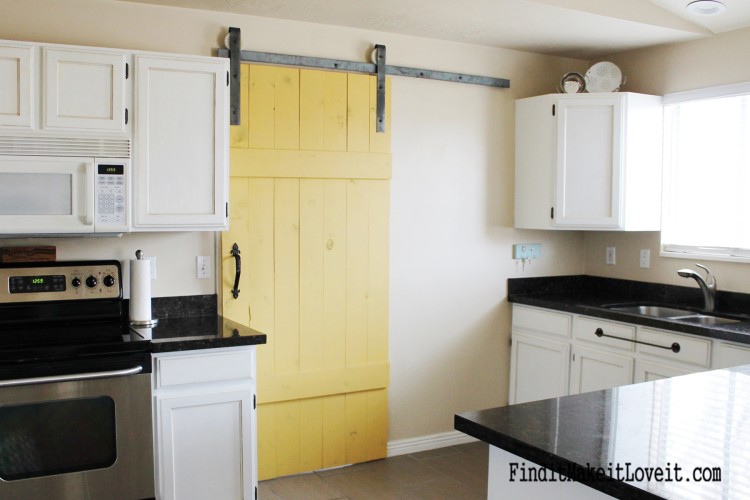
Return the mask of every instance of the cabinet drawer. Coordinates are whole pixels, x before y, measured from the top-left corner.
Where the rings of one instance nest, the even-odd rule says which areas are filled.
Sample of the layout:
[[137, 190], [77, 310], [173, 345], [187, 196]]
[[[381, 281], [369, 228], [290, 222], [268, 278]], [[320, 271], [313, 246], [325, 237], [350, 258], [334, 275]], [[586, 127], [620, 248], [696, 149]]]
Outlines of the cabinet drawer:
[[718, 342], [715, 347], [715, 359], [712, 368], [726, 368], [749, 364], [750, 364], [750, 345], [744, 344], [737, 344], [726, 342]]
[[513, 330], [517, 330], [544, 333], [566, 338], [570, 338], [572, 315], [568, 314], [530, 307], [514, 305], [512, 317]]
[[[631, 341], [635, 338], [635, 327], [630, 325], [592, 318], [579, 316], [575, 318], [573, 330], [575, 338], [583, 341], [590, 342], [599, 346], [606, 346], [629, 351], [634, 351], [635, 344]], [[600, 337], [596, 335], [596, 331], [601, 328], [605, 336]]]
[[234, 350], [220, 352], [204, 351], [200, 354], [165, 355], [156, 357], [156, 389], [188, 384], [224, 381], [253, 378], [253, 358], [251, 350]]
[[677, 334], [660, 330], [656, 330], [647, 328], [638, 328], [637, 337], [639, 341], [646, 342], [660, 346], [669, 347], [675, 342], [679, 344], [680, 348], [679, 352], [674, 352], [670, 349], [641, 344], [638, 344], [638, 352], [641, 353], [681, 362], [694, 364], [704, 367], [709, 367], [711, 358], [711, 341], [707, 339], [703, 339], [690, 336]]

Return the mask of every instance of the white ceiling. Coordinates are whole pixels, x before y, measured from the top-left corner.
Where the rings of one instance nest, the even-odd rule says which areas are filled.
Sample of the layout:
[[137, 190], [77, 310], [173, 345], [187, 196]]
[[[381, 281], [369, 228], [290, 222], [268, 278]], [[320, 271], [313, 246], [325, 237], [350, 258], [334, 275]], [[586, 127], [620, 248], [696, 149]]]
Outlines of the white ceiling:
[[537, 52], [570, 57], [593, 58], [621, 51], [666, 43], [684, 41], [710, 36], [714, 34], [750, 26], [750, 0], [721, 0], [727, 7], [726, 13], [718, 16], [698, 16], [687, 13], [685, 6], [692, 0], [120, 0], [217, 11], [341, 26]]

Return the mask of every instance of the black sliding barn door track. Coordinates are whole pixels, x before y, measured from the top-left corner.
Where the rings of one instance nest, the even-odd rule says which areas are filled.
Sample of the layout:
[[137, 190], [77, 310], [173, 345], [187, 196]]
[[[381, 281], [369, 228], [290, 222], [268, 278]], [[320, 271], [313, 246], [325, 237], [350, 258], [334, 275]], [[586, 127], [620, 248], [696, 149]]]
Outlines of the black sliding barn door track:
[[230, 124], [240, 125], [240, 63], [244, 62], [312, 68], [377, 75], [377, 132], [385, 132], [385, 75], [392, 75], [480, 85], [503, 88], [510, 88], [510, 81], [506, 79], [471, 75], [398, 66], [386, 66], [386, 47], [382, 45], [374, 45], [374, 63], [269, 53], [241, 50], [241, 34], [239, 28], [229, 27], [228, 49], [218, 49], [218, 56], [230, 58]]

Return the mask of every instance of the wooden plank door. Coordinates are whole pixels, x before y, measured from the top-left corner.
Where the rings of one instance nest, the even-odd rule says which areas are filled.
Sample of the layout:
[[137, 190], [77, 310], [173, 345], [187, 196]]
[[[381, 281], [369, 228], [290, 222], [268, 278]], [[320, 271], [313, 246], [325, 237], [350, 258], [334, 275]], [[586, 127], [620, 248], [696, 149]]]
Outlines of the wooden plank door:
[[[258, 347], [258, 392], [259, 478], [264, 479], [385, 457], [387, 437], [388, 333], [389, 203], [391, 165], [390, 133], [375, 133], [375, 80], [373, 76], [257, 65], [242, 65], [242, 125], [232, 128], [230, 160], [230, 230], [222, 234], [223, 286], [223, 314], [269, 335], [267, 344]], [[235, 241], [241, 249], [242, 273], [239, 299], [231, 298], [235, 263], [229, 252]]]

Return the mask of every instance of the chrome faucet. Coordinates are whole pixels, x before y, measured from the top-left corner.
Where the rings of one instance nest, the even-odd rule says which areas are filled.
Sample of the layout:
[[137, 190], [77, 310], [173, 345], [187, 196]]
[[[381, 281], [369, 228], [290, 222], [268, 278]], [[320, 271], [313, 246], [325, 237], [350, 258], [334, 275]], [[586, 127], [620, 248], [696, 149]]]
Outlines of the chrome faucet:
[[695, 265], [706, 271], [708, 282], [701, 277], [698, 273], [690, 269], [682, 269], [677, 271], [678, 275], [685, 278], [692, 278], [696, 280], [703, 294], [704, 300], [704, 309], [708, 311], [714, 311], [716, 300], [717, 283], [714, 276], [707, 267], [696, 263]]

